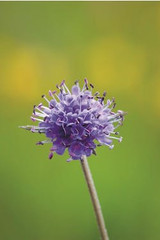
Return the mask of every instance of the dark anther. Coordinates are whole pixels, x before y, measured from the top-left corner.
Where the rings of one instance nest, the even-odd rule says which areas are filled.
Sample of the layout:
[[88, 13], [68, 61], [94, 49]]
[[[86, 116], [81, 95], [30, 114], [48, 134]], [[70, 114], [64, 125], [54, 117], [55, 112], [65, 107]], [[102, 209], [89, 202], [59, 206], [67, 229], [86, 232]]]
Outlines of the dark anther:
[[60, 85], [61, 88], [64, 84], [66, 82], [64, 81], [66, 80], [63, 80]]
[[116, 107], [116, 103], [114, 103], [113, 106], [114, 109]]
[[93, 88], [95, 87], [91, 84], [90, 83], [91, 88]]
[[44, 94], [40, 97], [44, 98], [46, 96]]
[[105, 97], [107, 93], [106, 94], [106, 90], [103, 94], [104, 98]]
[[105, 135], [109, 135], [109, 133], [108, 132], [104, 132]]
[[84, 79], [86, 90], [88, 90], [88, 83], [87, 79]]
[[86, 86], [88, 84], [88, 80], [86, 78], [84, 79]]
[[35, 115], [35, 110], [36, 106], [35, 104], [33, 107], [33, 112]]
[[35, 144], [37, 145], [44, 145], [43, 142], [40, 141]]
[[102, 115], [98, 114], [97, 119]]
[[95, 155], [97, 155], [95, 150], [93, 149], [92, 148], [92, 153]]
[[103, 103], [104, 99], [104, 97], [102, 97], [101, 100], [101, 105]]
[[93, 95], [95, 96], [99, 95], [99, 92], [97, 92]]
[[119, 135], [119, 132], [115, 132], [115, 135]]
[[75, 83], [75, 85], [78, 84], [79, 80], [76, 80]]

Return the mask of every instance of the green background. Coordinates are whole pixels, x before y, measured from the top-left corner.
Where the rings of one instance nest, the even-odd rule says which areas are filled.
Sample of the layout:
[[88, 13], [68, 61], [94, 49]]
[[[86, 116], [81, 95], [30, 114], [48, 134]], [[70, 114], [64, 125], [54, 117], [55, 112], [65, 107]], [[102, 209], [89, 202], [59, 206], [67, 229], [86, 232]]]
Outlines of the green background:
[[32, 134], [19, 128], [17, 126], [31, 124], [30, 117], [33, 105], [43, 101], [40, 97], [43, 93], [47, 94], [49, 89], [55, 90], [55, 85], [65, 79], [70, 88], [76, 79], [80, 79], [81, 87], [86, 76], [95, 87], [95, 91], [101, 91], [107, 90], [108, 98], [116, 97], [117, 108], [128, 112], [123, 126], [119, 130], [124, 139], [121, 144], [115, 141], [115, 148], [111, 152], [107, 147], [98, 148], [96, 157], [91, 155], [89, 162], [97, 189], [111, 240], [160, 240], [160, 150], [159, 143], [160, 129], [159, 125], [160, 119], [160, 2], [41, 2], [0, 2], [0, 95], [1, 113], [0, 162], [0, 240], [78, 240], [100, 239], [91, 203], [79, 161], [66, 162], [68, 155], [59, 156], [55, 155], [51, 161], [48, 160], [49, 145], [41, 146], [35, 146], [36, 141], [44, 139], [42, 135]]

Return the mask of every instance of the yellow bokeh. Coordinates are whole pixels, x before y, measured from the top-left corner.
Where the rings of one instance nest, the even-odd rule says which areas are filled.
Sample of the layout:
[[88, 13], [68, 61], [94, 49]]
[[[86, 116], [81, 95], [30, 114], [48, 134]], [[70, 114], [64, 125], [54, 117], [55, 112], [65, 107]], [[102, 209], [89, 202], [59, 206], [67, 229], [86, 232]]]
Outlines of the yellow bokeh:
[[12, 98], [17, 98], [21, 100], [19, 101], [27, 100], [27, 101], [32, 98], [37, 96], [37, 95], [39, 91], [39, 83], [38, 85], [39, 77], [39, 68], [38, 59], [35, 54], [33, 50], [28, 47], [24, 46], [22, 46], [13, 50], [9, 56], [8, 54], [8, 58], [6, 63], [6, 67], [4, 73], [5, 78], [4, 87], [4, 94], [7, 95]]
[[19, 46], [15, 45], [17, 46], [12, 46], [10, 52], [5, 52], [4, 54], [3, 69], [1, 69], [1, 73], [5, 81], [3, 81], [2, 86], [2, 94], [12, 99], [18, 99], [23, 102], [24, 101], [32, 101], [40, 97], [44, 91], [49, 91], [47, 90], [51, 88], [55, 88], [55, 85], [61, 81], [69, 76], [69, 70], [67, 62], [65, 56], [61, 55], [50, 49], [43, 46], [39, 46], [33, 47], [35, 46], [23, 45]]
[[112, 37], [107, 37], [101, 39], [101, 38], [94, 42], [91, 46], [88, 53], [89, 68], [89, 72], [92, 77], [96, 83], [100, 87], [102, 86], [108, 89], [116, 91], [125, 91], [134, 92], [139, 87], [143, 80], [146, 69], [146, 57], [144, 49], [136, 46], [123, 38], [115, 36]]

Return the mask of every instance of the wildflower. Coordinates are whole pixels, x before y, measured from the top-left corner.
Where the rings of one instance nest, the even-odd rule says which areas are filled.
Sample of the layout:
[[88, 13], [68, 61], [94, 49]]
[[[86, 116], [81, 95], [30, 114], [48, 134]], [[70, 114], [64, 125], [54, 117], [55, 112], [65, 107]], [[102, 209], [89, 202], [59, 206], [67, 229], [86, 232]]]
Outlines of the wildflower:
[[83, 88], [80, 89], [78, 81], [76, 81], [70, 92], [64, 81], [59, 85], [57, 85], [58, 92], [49, 90], [49, 94], [52, 100], [50, 100], [44, 95], [41, 96], [46, 101], [48, 106], [46, 106], [41, 103], [37, 106], [35, 105], [33, 109], [33, 113], [30, 120], [39, 122], [38, 126], [22, 126], [23, 129], [29, 130], [34, 133], [41, 133], [46, 134], [47, 140], [41, 141], [36, 144], [41, 145], [48, 143], [52, 143], [49, 155], [50, 160], [53, 156], [54, 151], [61, 156], [67, 147], [70, 157], [67, 161], [81, 159], [83, 155], [88, 156], [92, 154], [96, 154], [95, 150], [97, 146], [106, 145], [111, 149], [114, 147], [113, 143], [113, 139], [117, 139], [120, 143], [122, 141], [122, 137], [117, 137], [118, 132], [116, 131], [117, 127], [121, 125], [124, 118], [124, 112], [119, 110], [116, 113], [112, 111], [116, 107], [115, 99], [105, 101], [106, 93], [105, 91], [101, 97], [97, 91], [94, 95], [92, 92], [94, 87], [91, 83], [89, 86], [87, 79], [85, 79]]

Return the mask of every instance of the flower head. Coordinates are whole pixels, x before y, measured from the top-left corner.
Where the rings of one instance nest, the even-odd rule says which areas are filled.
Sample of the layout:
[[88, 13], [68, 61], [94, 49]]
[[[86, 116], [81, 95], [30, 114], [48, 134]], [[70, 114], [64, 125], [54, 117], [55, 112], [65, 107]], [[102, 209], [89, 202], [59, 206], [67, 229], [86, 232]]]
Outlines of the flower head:
[[41, 141], [36, 144], [41, 145], [45, 143], [52, 143], [52, 146], [50, 150], [49, 156], [50, 160], [55, 152], [61, 156], [67, 147], [70, 157], [67, 161], [79, 159], [84, 155], [89, 156], [92, 154], [96, 154], [95, 150], [97, 146], [106, 145], [111, 149], [115, 146], [112, 143], [113, 139], [117, 139], [120, 143], [123, 137], [117, 137], [118, 133], [116, 130], [118, 126], [122, 125], [125, 113], [122, 111], [112, 112], [116, 105], [114, 99], [105, 101], [106, 93], [105, 91], [101, 97], [98, 92], [92, 94], [94, 86], [91, 84], [89, 85], [86, 78], [82, 89], [80, 89], [78, 81], [75, 82], [75, 84], [70, 91], [67, 87], [64, 80], [60, 85], [56, 86], [59, 91], [49, 91], [50, 100], [44, 95], [41, 97], [46, 100], [48, 106], [46, 106], [41, 103], [33, 108], [33, 113], [30, 119], [34, 122], [37, 121], [39, 122], [38, 126], [23, 126], [21, 127], [32, 132], [42, 133], [46, 135], [47, 140]]

